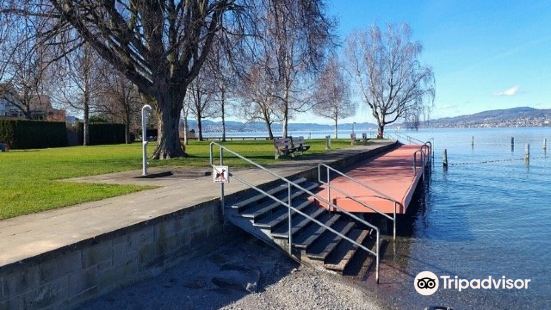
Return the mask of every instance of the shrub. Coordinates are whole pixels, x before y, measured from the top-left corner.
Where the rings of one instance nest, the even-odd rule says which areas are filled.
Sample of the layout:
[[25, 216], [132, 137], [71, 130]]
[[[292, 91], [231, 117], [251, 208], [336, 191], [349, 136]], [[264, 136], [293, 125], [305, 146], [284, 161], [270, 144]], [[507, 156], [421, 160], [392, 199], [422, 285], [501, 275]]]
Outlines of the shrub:
[[17, 120], [5, 119], [0, 121], [0, 142], [8, 144], [10, 148], [17, 149], [42, 148], [67, 146], [67, 132], [64, 122], [30, 121], [31, 120]]
[[[125, 124], [105, 123], [90, 123], [89, 126], [89, 139], [90, 145], [110, 144], [118, 144], [125, 143]], [[79, 139], [82, 145], [83, 137], [83, 125], [81, 122], [79, 125]]]

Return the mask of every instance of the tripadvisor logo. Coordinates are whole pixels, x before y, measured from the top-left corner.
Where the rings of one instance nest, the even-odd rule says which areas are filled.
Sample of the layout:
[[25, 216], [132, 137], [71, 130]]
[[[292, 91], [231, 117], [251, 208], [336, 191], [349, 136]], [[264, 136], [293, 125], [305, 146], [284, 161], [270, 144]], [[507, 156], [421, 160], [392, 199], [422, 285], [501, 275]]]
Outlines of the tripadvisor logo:
[[427, 296], [434, 294], [438, 290], [439, 286], [439, 280], [437, 276], [433, 273], [429, 271], [422, 271], [415, 277], [414, 281], [414, 285], [415, 289], [419, 294]]
[[434, 294], [439, 288], [457, 290], [460, 292], [466, 289], [498, 289], [496, 290], [528, 289], [531, 279], [510, 279], [504, 276], [496, 278], [489, 276], [482, 279], [478, 278], [472, 279], [464, 279], [457, 276], [452, 277], [448, 275], [444, 275], [438, 276], [432, 272], [428, 271], [422, 271], [414, 278], [414, 288], [419, 294], [427, 296]]

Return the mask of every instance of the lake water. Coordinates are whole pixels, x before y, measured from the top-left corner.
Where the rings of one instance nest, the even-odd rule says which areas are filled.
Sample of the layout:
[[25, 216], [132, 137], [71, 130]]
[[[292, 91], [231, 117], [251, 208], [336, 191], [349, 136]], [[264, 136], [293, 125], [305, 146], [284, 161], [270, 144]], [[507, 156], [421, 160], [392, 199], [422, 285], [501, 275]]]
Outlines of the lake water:
[[[414, 214], [403, 220], [408, 223], [412, 231], [404, 232], [395, 245], [390, 241], [386, 248], [381, 268], [381, 282], [378, 286], [368, 279], [366, 285], [378, 295], [385, 303], [401, 309], [423, 309], [427, 306], [450, 306], [456, 309], [551, 309], [551, 160], [543, 149], [543, 139], [548, 137], [551, 152], [551, 128], [505, 129], [451, 129], [423, 130], [416, 132], [401, 132], [424, 140], [434, 138], [436, 155], [434, 169], [423, 194], [419, 195]], [[486, 278], [531, 279], [528, 289], [506, 289], [502, 290], [470, 289], [460, 291], [442, 289], [442, 280], [439, 289], [433, 296], [421, 296], [413, 288], [414, 277], [421, 271], [431, 271], [437, 275], [446, 275], [467, 279]], [[447, 148], [450, 165], [446, 172], [442, 167], [442, 150]], [[528, 165], [523, 159], [527, 142], [531, 145], [531, 159]], [[511, 137], [515, 137], [516, 147], [511, 149]], [[471, 145], [471, 136], [475, 136], [475, 145]]]
[[[384, 303], [398, 309], [423, 309], [428, 306], [449, 306], [455, 309], [551, 309], [551, 157], [551, 128], [505, 128], [501, 129], [440, 129], [399, 132], [425, 140], [434, 137], [435, 149], [435, 163], [432, 175], [422, 195], [418, 196], [413, 214], [402, 220], [401, 235], [396, 243], [387, 243], [381, 267], [381, 283], [376, 286], [371, 275], [364, 284]], [[531, 279], [527, 290], [508, 289], [502, 290], [470, 289], [461, 291], [440, 289], [432, 296], [421, 296], [413, 288], [414, 277], [421, 271], [431, 271], [437, 275], [457, 276], [466, 279], [486, 278]], [[291, 132], [292, 135], [302, 135], [306, 137], [321, 138], [334, 132]], [[450, 167], [446, 170], [442, 169], [442, 154], [444, 149], [448, 150]], [[531, 160], [527, 165], [523, 158], [527, 142], [531, 145]], [[265, 136], [265, 133], [228, 133], [234, 136]], [[543, 138], [549, 138], [549, 154], [543, 151]], [[358, 136], [363, 132], [373, 135], [374, 131], [358, 129]], [[349, 137], [350, 131], [339, 132], [341, 137]], [[511, 137], [515, 137], [515, 149], [511, 150]], [[471, 145], [473, 135], [476, 143]]]

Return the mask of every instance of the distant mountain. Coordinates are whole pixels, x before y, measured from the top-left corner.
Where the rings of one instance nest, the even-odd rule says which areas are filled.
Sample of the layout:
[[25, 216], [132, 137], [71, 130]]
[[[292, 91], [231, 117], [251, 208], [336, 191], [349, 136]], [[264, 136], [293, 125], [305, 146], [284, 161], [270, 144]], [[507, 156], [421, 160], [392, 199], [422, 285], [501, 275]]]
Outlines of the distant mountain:
[[441, 118], [421, 123], [423, 127], [428, 127], [439, 128], [446, 127], [469, 128], [504, 127], [538, 127], [551, 126], [551, 109], [538, 109], [527, 107], [519, 107], [515, 108], [484, 111], [476, 114], [453, 117]]
[[[226, 128], [227, 132], [266, 132], [266, 125], [262, 122], [248, 122], [226, 121]], [[313, 123], [289, 123], [289, 130], [292, 131], [314, 132], [319, 131], [334, 131], [334, 125], [319, 124]], [[214, 121], [206, 119], [202, 123], [204, 132], [220, 132], [222, 129], [221, 121]], [[375, 124], [364, 122], [366, 123], [356, 123], [354, 128], [359, 131], [376, 128]], [[354, 125], [351, 123], [338, 124], [338, 130], [352, 130]], [[196, 120], [188, 119], [188, 125], [190, 129], [197, 129], [197, 124]], [[282, 126], [279, 122], [272, 125], [273, 132], [279, 132]]]

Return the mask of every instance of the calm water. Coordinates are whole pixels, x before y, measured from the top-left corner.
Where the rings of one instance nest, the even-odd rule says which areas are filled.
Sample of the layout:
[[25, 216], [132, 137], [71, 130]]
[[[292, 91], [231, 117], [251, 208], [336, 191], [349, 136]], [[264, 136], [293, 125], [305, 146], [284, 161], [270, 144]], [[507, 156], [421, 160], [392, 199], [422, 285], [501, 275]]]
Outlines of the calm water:
[[[368, 280], [366, 285], [373, 290], [388, 304], [401, 309], [422, 309], [427, 306], [451, 306], [457, 309], [551, 309], [551, 158], [547, 158], [542, 146], [545, 136], [551, 144], [551, 128], [541, 129], [528, 128], [524, 129], [449, 129], [402, 132], [425, 140], [434, 136], [436, 153], [435, 164], [431, 178], [424, 194], [419, 196], [414, 214], [409, 218], [411, 231], [404, 234], [395, 245], [389, 243], [386, 249], [381, 272], [381, 285], [375, 286]], [[532, 279], [527, 290], [440, 290], [430, 297], [417, 294], [413, 287], [413, 279], [417, 273], [425, 270], [431, 271], [438, 275], [458, 276], [467, 279], [493, 277]], [[528, 166], [522, 159], [526, 142], [531, 144], [532, 159]], [[443, 148], [448, 149], [450, 167], [446, 172], [441, 166]], [[517, 147], [512, 152], [510, 140], [514, 135]], [[471, 136], [475, 136], [475, 147], [471, 146]]]

